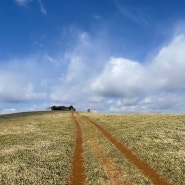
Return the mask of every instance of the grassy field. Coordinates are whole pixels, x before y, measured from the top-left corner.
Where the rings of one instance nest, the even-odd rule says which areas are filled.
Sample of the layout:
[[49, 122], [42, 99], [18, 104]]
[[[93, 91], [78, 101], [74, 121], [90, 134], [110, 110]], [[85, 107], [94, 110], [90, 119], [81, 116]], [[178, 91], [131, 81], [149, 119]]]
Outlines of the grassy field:
[[[86, 172], [87, 174], [87, 184], [98, 185], [108, 185], [114, 184], [115, 180], [119, 184], [135, 184], [142, 185], [151, 184], [150, 180], [145, 177], [134, 165], [130, 164], [110, 142], [91, 124], [83, 118], [83, 115], [87, 116], [107, 130], [116, 138], [134, 151], [139, 156], [148, 163], [167, 179], [172, 182], [178, 185], [183, 185], [185, 181], [185, 115], [161, 114], [120, 114], [114, 115], [108, 114], [80, 113], [78, 120], [82, 129], [84, 144], [83, 143]], [[71, 169], [71, 163], [75, 142], [75, 124], [71, 112], [53, 112], [35, 112], [4, 115], [0, 115], [0, 184], [4, 185], [21, 184], [52, 184], [67, 185]]]
[[135, 184], [141, 185], [143, 184], [148, 185], [146, 184], [151, 184], [149, 180], [142, 174], [140, 172], [135, 166], [129, 163], [115, 147], [104, 137], [102, 135], [93, 125], [88, 123], [87, 120], [81, 119], [80, 118], [80, 122], [84, 132], [84, 142], [85, 154], [84, 154], [87, 162], [86, 162], [88, 177], [87, 185], [92, 185], [96, 184], [109, 185], [115, 184], [118, 185], [122, 184], [126, 185]]
[[125, 144], [135, 152], [139, 156], [146, 161], [158, 171], [166, 177], [166, 179], [170, 180], [176, 184], [181, 185], [185, 184], [185, 115], [167, 114], [145, 114], [115, 115], [90, 114], [92, 115], [90, 117], [94, 119], [100, 125], [105, 128], [110, 132], [120, 141]]
[[15, 184], [43, 184], [67, 184], [68, 176], [70, 172], [71, 164], [71, 158], [74, 146], [74, 140], [75, 128], [72, 122], [71, 114], [67, 113], [49, 112], [39, 112], [35, 113], [28, 113], [16, 114], [0, 116], [0, 184], [4, 185]]

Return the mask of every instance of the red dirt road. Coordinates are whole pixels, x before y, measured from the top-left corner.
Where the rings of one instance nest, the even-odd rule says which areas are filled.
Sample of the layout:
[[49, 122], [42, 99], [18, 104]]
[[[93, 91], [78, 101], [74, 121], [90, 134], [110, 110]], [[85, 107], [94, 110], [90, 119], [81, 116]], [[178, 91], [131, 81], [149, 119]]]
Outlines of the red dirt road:
[[90, 119], [89, 117], [85, 116], [84, 116], [87, 120], [91, 122], [104, 136], [127, 158], [128, 162], [129, 161], [133, 164], [139, 169], [140, 169], [143, 174], [150, 179], [153, 184], [156, 185], [172, 185], [172, 184], [167, 182], [164, 177], [160, 175], [148, 164], [144, 161], [142, 160], [127, 147], [115, 139], [110, 133], [100, 126], [95, 122]]
[[[141, 172], [143, 174], [151, 181], [153, 185], [172, 185], [171, 183], [167, 182], [167, 180], [148, 164], [138, 156], [135, 153], [122, 143], [121, 143], [115, 138], [106, 130], [88, 117], [86, 116], [80, 116], [80, 114], [75, 112], [73, 112], [73, 118], [76, 125], [76, 143], [73, 155], [72, 162], [72, 167], [71, 174], [69, 178], [69, 184], [72, 185], [85, 185], [86, 183], [87, 175], [86, 177], [85, 165], [85, 161], [83, 157], [83, 141], [82, 130], [79, 123], [77, 118], [82, 117], [87, 120], [89, 124], [93, 124], [93, 126], [99, 130], [101, 134], [109, 140], [123, 155], [128, 161], [136, 166]], [[100, 160], [100, 163], [105, 166], [106, 166], [110, 165], [108, 161]], [[119, 174], [116, 168], [116, 171], [113, 167], [115, 174]], [[96, 151], [95, 155], [100, 156]], [[112, 179], [114, 175], [110, 175], [110, 179], [112, 176]], [[98, 144], [95, 141], [94, 144]], [[96, 149], [98, 148], [97, 146]]]
[[75, 121], [76, 127], [76, 144], [75, 149], [73, 154], [72, 163], [72, 171], [69, 180], [69, 184], [72, 185], [85, 185], [86, 181], [85, 167], [83, 155], [83, 145], [82, 147], [83, 142], [82, 135], [82, 131], [80, 126], [77, 120], [76, 119], [76, 114], [73, 113], [74, 123]]

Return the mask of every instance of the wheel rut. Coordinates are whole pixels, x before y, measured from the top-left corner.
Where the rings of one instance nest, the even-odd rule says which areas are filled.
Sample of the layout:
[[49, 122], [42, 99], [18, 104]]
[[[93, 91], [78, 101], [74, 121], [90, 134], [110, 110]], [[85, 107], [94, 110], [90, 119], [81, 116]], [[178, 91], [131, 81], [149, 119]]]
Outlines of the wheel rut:
[[[115, 138], [106, 130], [88, 117], [89, 116], [83, 116], [83, 118], [84, 118], [93, 124], [102, 134], [104, 136], [122, 153], [128, 161], [136, 166], [141, 172], [142, 173], [155, 185], [172, 185], [171, 183], [167, 182], [167, 180], [154, 169], [147, 163], [144, 161], [131, 150], [128, 147], [121, 143]], [[78, 116], [80, 116], [79, 113]]]
[[[101, 144], [96, 133], [95, 134], [94, 129], [97, 129], [92, 127], [95, 127], [85, 119], [82, 119], [82, 122], [81, 122], [85, 130], [88, 134], [90, 139], [88, 142], [91, 147], [93, 155], [97, 158], [99, 164], [105, 171], [112, 185], [132, 185], [128, 180], [125, 175], [121, 173], [120, 169], [109, 154], [107, 153]], [[85, 122], [83, 121], [85, 120]], [[101, 134], [100, 132], [99, 134]]]
[[69, 185], [85, 185], [86, 183], [85, 163], [85, 161], [83, 157], [83, 140], [82, 131], [80, 125], [77, 120], [77, 114], [76, 114], [73, 112], [72, 114], [74, 121], [76, 125], [76, 140], [75, 147], [72, 159], [72, 168], [71, 173], [69, 179]]

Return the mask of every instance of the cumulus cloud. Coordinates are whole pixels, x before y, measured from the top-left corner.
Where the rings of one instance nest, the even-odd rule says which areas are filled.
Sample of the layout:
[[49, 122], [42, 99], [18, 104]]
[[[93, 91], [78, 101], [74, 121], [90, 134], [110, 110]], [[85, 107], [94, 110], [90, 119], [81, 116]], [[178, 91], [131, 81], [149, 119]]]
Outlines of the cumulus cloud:
[[138, 96], [139, 94], [155, 92], [179, 90], [185, 90], [185, 85], [183, 82], [185, 75], [184, 71], [185, 69], [185, 56], [184, 52], [185, 48], [185, 35], [179, 35], [168, 45], [162, 48], [152, 62], [148, 64], [143, 64], [136, 61], [132, 61], [128, 59], [120, 58], [111, 58], [109, 62], [106, 64], [104, 69], [102, 73], [95, 81], [92, 86], [92, 88], [103, 96], [116, 97], [130, 97]]
[[110, 112], [114, 112], [137, 113], [151, 113], [149, 112], [156, 113], [183, 113], [185, 110], [185, 95], [178, 92], [174, 93], [167, 92], [164, 92], [153, 95], [148, 95], [142, 98], [135, 98], [131, 99], [127, 98], [119, 98], [119, 99], [115, 101], [107, 102], [107, 106], [108, 105], [110, 109], [109, 110]]
[[99, 93], [103, 96], [110, 97], [133, 96], [139, 93], [142, 89], [141, 78], [145, 79], [144, 78], [144, 71], [145, 73], [143, 66], [141, 65], [137, 62], [128, 60], [129, 59], [117, 58], [111, 58], [109, 62], [105, 65], [105, 68], [102, 73], [95, 81], [92, 86], [92, 89], [98, 92]]
[[185, 85], [183, 81], [185, 78], [185, 57], [184, 53], [185, 49], [185, 34], [176, 35], [169, 43], [162, 47], [157, 54], [146, 63], [141, 62], [119, 57], [113, 57], [112, 53], [106, 51], [109, 51], [108, 45], [99, 35], [93, 36], [85, 32], [72, 29], [68, 36], [70, 38], [70, 33], [75, 40], [67, 47], [67, 50], [62, 51], [58, 48], [58, 55], [52, 56], [47, 53], [25, 59], [18, 60], [17, 63], [11, 61], [9, 67], [2, 67], [0, 79], [0, 101], [9, 102], [20, 102], [46, 99], [51, 102], [67, 105], [71, 104], [76, 105], [77, 109], [84, 110], [88, 108], [104, 112], [178, 112], [185, 111]]
[[43, 93], [41, 93], [35, 92], [35, 91], [32, 84], [23, 79], [26, 79], [26, 76], [17, 74], [16, 73], [2, 72], [1, 70], [0, 83], [0, 101], [5, 102], [14, 103], [18, 103], [23, 102], [36, 100], [45, 98], [47, 96]]
[[185, 83], [184, 85], [183, 80], [185, 77], [185, 72], [184, 74], [185, 66], [185, 56], [184, 52], [185, 50], [185, 35], [181, 34], [181, 35], [175, 37], [171, 43], [167, 46], [162, 48], [158, 54], [154, 59], [151, 64], [150, 68], [154, 73], [157, 78], [161, 83], [161, 87], [159, 88], [166, 90], [185, 90]]
[[90, 91], [90, 85], [95, 78], [106, 62], [107, 58], [105, 52], [103, 55], [101, 48], [105, 48], [103, 42], [101, 42], [101, 39], [93, 38], [86, 32], [77, 31], [72, 29], [72, 34], [76, 37], [75, 41], [72, 45], [69, 50], [65, 51], [64, 60], [67, 66], [66, 68], [66, 72], [62, 75], [60, 79], [60, 83], [53, 88], [50, 95], [51, 99], [55, 101], [72, 103], [85, 104], [90, 104], [91, 100], [95, 100], [97, 98], [92, 98], [94, 93]]
[[185, 53], [184, 55], [185, 47], [185, 35], [181, 34], [173, 39], [169, 44], [161, 48], [157, 55], [149, 62], [147, 64], [138, 62], [123, 58], [111, 58], [106, 64], [104, 69], [100, 75], [96, 79], [92, 84], [92, 90], [99, 94], [100, 96], [110, 98], [123, 98], [122, 101], [114, 102], [110, 109], [112, 111], [125, 110], [126, 108], [132, 112], [139, 110], [147, 111], [148, 110], [161, 110], [170, 108], [174, 111], [179, 106], [174, 106], [180, 104], [183, 99], [184, 103], [184, 95], [180, 94], [179, 98], [179, 92], [185, 92], [185, 86], [184, 82], [185, 76]]
[[50, 85], [53, 84], [54, 86], [53, 78], [56, 78], [53, 74], [53, 70], [55, 70], [55, 64], [54, 62], [50, 62], [47, 57], [39, 55], [34, 55], [36, 56], [30, 56], [25, 58], [17, 59], [11, 59], [4, 62], [4, 61], [1, 62], [0, 77], [0, 102], [15, 103], [27, 102], [41, 100], [46, 100]]
[[108, 60], [108, 55], [102, 55], [101, 48], [103, 48], [101, 44], [101, 39], [95, 41], [88, 33], [82, 32], [78, 34], [77, 41], [73, 48], [66, 52], [64, 60], [66, 61], [67, 65], [66, 73], [60, 78], [60, 82], [51, 90], [50, 98], [55, 101], [76, 104], [82, 107], [89, 106], [95, 109], [114, 112], [171, 112], [169, 111], [176, 112], [185, 109], [182, 102], [185, 103], [183, 94], [185, 87], [183, 80], [185, 77], [184, 69], [185, 71], [185, 57], [184, 53], [185, 47], [185, 35], [181, 34], [177, 36], [159, 50], [159, 51], [151, 60], [146, 63], [131, 60], [123, 58], [110, 57]]

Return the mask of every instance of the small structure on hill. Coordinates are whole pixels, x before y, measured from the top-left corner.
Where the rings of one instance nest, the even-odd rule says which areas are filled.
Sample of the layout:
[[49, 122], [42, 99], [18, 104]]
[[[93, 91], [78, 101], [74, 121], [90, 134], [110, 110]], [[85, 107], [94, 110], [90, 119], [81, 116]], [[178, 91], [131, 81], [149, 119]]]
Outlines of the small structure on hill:
[[53, 106], [49, 108], [53, 111], [55, 110], [66, 111], [76, 111], [76, 110], [72, 105], [68, 107], [64, 106]]
[[88, 110], [86, 111], [90, 113], [92, 111], [90, 109], [86, 109]]

